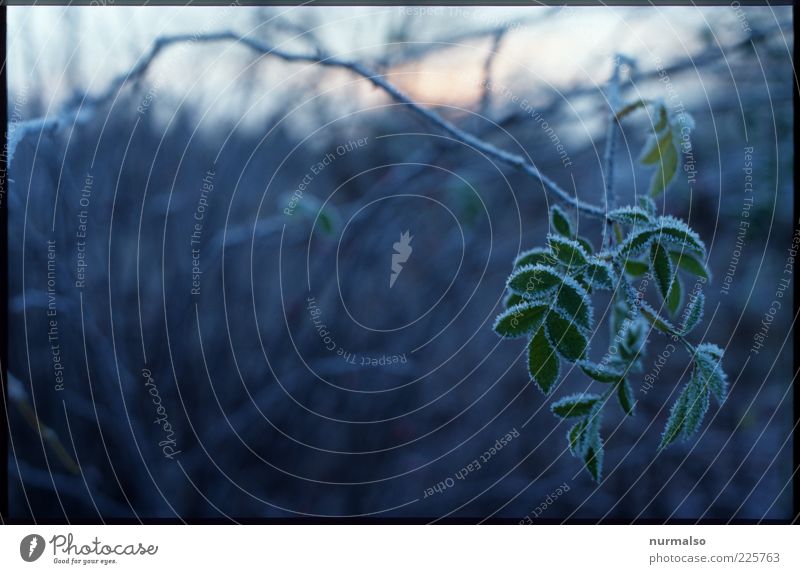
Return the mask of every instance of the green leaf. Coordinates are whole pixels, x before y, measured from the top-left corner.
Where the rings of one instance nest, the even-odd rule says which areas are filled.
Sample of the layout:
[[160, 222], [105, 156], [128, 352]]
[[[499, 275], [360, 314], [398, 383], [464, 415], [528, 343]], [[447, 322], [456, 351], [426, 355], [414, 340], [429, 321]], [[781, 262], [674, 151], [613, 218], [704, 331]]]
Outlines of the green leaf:
[[627, 379], [623, 379], [617, 386], [617, 393], [620, 404], [627, 415], [632, 416], [635, 404], [633, 393], [633, 390], [630, 383]]
[[541, 302], [529, 301], [525, 301], [506, 310], [499, 314], [495, 322], [494, 327], [495, 332], [501, 336], [507, 338], [517, 338], [538, 330], [549, 310], [548, 306]]
[[682, 301], [682, 285], [679, 277], [675, 275], [667, 295], [666, 301], [666, 305], [671, 314], [675, 315], [679, 309]]
[[572, 321], [566, 319], [556, 312], [551, 311], [547, 316], [545, 323], [546, 325], [546, 331], [549, 339], [561, 356], [573, 362], [584, 357], [588, 346], [588, 340], [576, 324]]
[[673, 141], [673, 134], [672, 130], [668, 130], [658, 135], [651, 135], [648, 139], [643, 149], [639, 160], [642, 164], [651, 165], [658, 163], [669, 152], [670, 148], [674, 151], [675, 147]]
[[583, 247], [586, 253], [590, 254], [594, 252], [594, 248], [591, 242], [587, 239], [579, 236], [575, 238], [578, 243]]
[[593, 447], [597, 449], [602, 448], [602, 443], [600, 435], [603, 403], [598, 401], [591, 409], [587, 415], [578, 423], [581, 426], [575, 431], [574, 440], [574, 444], [571, 443], [571, 450], [575, 456], [582, 458], [586, 456], [588, 450]]
[[670, 410], [670, 414], [663, 432], [660, 444], [659, 449], [665, 448], [680, 436], [683, 430], [686, 416], [688, 387], [688, 384], [681, 392]]
[[671, 262], [667, 251], [655, 240], [652, 244], [650, 254], [650, 265], [658, 288], [663, 298], [666, 299], [673, 281], [673, 271]]
[[688, 252], [672, 251], [670, 254], [672, 261], [680, 268], [696, 276], [701, 277], [707, 280], [710, 280], [710, 274], [703, 262], [694, 255]]
[[338, 211], [334, 205], [330, 203], [323, 204], [319, 199], [307, 193], [299, 203], [292, 196], [287, 194], [283, 197], [287, 203], [296, 207], [298, 215], [302, 215], [302, 220], [313, 222], [315, 231], [327, 235], [332, 235], [336, 233], [340, 227], [340, 217]]
[[561, 418], [566, 418], [579, 417], [587, 415], [592, 411], [592, 407], [601, 400], [602, 396], [594, 394], [576, 394], [564, 397], [551, 404], [551, 411], [557, 416]]
[[662, 193], [674, 179], [680, 164], [680, 142], [682, 137], [681, 129], [693, 126], [693, 120], [684, 112], [679, 116], [674, 116], [670, 114], [665, 105], [662, 103], [657, 105], [658, 120], [642, 151], [639, 159], [642, 164], [648, 166], [652, 165], [658, 167], [652, 177], [650, 187], [650, 196], [655, 197]]
[[586, 468], [596, 483], [600, 483], [602, 476], [603, 456], [604, 454], [602, 446], [598, 447], [593, 446], [588, 449], [584, 459]]
[[603, 289], [614, 290], [617, 280], [616, 274], [610, 264], [596, 258], [590, 258], [584, 274], [590, 285], [596, 288]]
[[540, 247], [536, 247], [520, 253], [514, 262], [514, 268], [526, 266], [534, 266], [539, 264], [552, 266], [557, 263], [551, 251], [547, 248]]
[[548, 341], [543, 329], [539, 329], [530, 340], [529, 347], [528, 364], [529, 372], [535, 383], [544, 394], [548, 394], [550, 390], [558, 379], [560, 371], [560, 361], [554, 349]]
[[682, 432], [684, 438], [688, 439], [695, 435], [699, 429], [709, 407], [709, 391], [706, 385], [697, 377], [697, 371], [695, 371], [686, 389], [686, 396], [685, 413]]
[[579, 451], [579, 442], [588, 420], [585, 418], [573, 425], [567, 434], [568, 443], [571, 453], [576, 456], [582, 457], [584, 453]]
[[683, 335], [689, 334], [699, 323], [703, 315], [705, 298], [702, 291], [698, 291], [695, 296], [690, 299], [685, 315], [685, 320], [681, 331]]
[[557, 233], [565, 237], [570, 238], [574, 236], [570, 219], [560, 206], [554, 204], [551, 208], [550, 213], [550, 221], [552, 229]]
[[588, 255], [582, 246], [577, 241], [557, 235], [548, 235], [548, 242], [555, 258], [569, 268], [581, 267], [587, 263]]
[[721, 364], [723, 352], [721, 348], [713, 344], [707, 343], [698, 345], [694, 359], [697, 367], [698, 377], [708, 388], [718, 401], [721, 403], [726, 399], [728, 391], [728, 384], [727, 377], [722, 368]]
[[504, 298], [503, 305], [506, 309], [514, 306], [519, 304], [525, 301], [525, 298], [518, 294], [511, 292], [507, 292]]
[[643, 275], [647, 272], [649, 268], [648, 264], [643, 262], [631, 259], [625, 260], [625, 270], [627, 274], [633, 277], [639, 277]]
[[679, 163], [678, 149], [673, 145], [671, 145], [664, 150], [659, 167], [654, 174], [651, 181], [650, 190], [651, 197], [656, 197], [660, 194], [665, 191], [676, 175]]
[[580, 361], [576, 363], [586, 375], [596, 381], [603, 383], [616, 383], [623, 377], [623, 373], [603, 365], [599, 365], [590, 361]]
[[322, 231], [326, 234], [330, 235], [335, 234], [339, 226], [339, 218], [337, 213], [333, 209], [325, 208], [318, 213], [318, 220]]
[[658, 120], [654, 127], [654, 132], [658, 133], [665, 129], [668, 125], [669, 118], [667, 109], [663, 102], [658, 103]]
[[545, 265], [537, 264], [539, 265], [527, 265], [514, 270], [508, 280], [508, 287], [514, 292], [529, 298], [541, 294], [562, 283], [562, 276], [557, 272], [555, 268]]
[[658, 240], [663, 244], [667, 243], [682, 250], [689, 250], [705, 258], [705, 245], [696, 233], [684, 222], [671, 216], [660, 216], [657, 221], [656, 227], [652, 232], [656, 235]]
[[621, 255], [627, 255], [642, 253], [648, 246], [653, 237], [654, 233], [652, 229], [634, 229], [625, 239], [619, 247], [618, 252]]
[[589, 295], [592, 291], [592, 285], [587, 279], [584, 274], [579, 274], [575, 276], [574, 275], [574, 279]]
[[587, 292], [584, 287], [570, 277], [565, 276], [561, 285], [556, 294], [556, 300], [557, 310], [568, 320], [573, 321], [586, 330], [590, 330], [593, 326], [593, 309]]
[[630, 206], [626, 206], [608, 212], [607, 217], [612, 220], [620, 223], [634, 225], [647, 225], [653, 222], [652, 216], [645, 210], [640, 207]]

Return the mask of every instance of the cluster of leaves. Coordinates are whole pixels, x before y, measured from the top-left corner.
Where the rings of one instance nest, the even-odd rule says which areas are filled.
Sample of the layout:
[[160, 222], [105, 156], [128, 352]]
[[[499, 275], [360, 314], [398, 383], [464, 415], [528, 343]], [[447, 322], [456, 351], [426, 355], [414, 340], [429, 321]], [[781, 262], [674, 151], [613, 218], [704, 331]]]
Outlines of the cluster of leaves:
[[[606, 213], [617, 241], [597, 251], [589, 240], [578, 235], [569, 216], [559, 206], [552, 206], [547, 244], [519, 254], [508, 280], [504, 308], [495, 321], [494, 330], [504, 338], [527, 338], [528, 371], [536, 386], [547, 396], [557, 385], [564, 363], [576, 365], [591, 381], [604, 385], [604, 392], [567, 395], [551, 403], [551, 411], [559, 418], [576, 420], [567, 433], [570, 452], [582, 460], [595, 481], [601, 481], [603, 464], [602, 413], [614, 395], [625, 415], [634, 415], [635, 400], [630, 376], [642, 372], [642, 360], [650, 331], [655, 329], [685, 346], [693, 360], [693, 374], [676, 399], [662, 435], [661, 449], [680, 437], [688, 439], [698, 431], [713, 395], [722, 403], [727, 393], [726, 377], [721, 367], [722, 349], [709, 343], [693, 346], [686, 338], [703, 319], [704, 294], [696, 288], [685, 305], [681, 274], [695, 276], [701, 283], [710, 279], [704, 242], [685, 222], [668, 215], [659, 215], [651, 197], [642, 197], [637, 205], [618, 208]], [[608, 323], [613, 343], [599, 363], [589, 358], [590, 343], [595, 327], [592, 293], [610, 290], [614, 306]], [[674, 160], [664, 145], [674, 145], [674, 121], [663, 106], [656, 107], [662, 116], [648, 145], [659, 150], [658, 178], [671, 180], [677, 171], [677, 153]], [[652, 305], [643, 298], [644, 286], [653, 280], [660, 298], [659, 305]], [[652, 153], [646, 149], [641, 162], [650, 166]], [[670, 317], [661, 315], [664, 308]]]

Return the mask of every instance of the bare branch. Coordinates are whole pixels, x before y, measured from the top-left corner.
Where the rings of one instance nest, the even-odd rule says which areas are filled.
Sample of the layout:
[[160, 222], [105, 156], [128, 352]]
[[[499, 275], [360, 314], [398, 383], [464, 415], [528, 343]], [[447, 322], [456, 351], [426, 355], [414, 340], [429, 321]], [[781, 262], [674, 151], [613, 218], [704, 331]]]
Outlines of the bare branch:
[[484, 88], [479, 106], [479, 113], [482, 117], [487, 115], [491, 104], [491, 89], [488, 87], [491, 85], [493, 68], [495, 60], [499, 52], [506, 30], [500, 29], [492, 36], [492, 43], [486, 57], [483, 68], [483, 84]]
[[395, 101], [404, 105], [431, 124], [487, 156], [520, 170], [541, 182], [543, 186], [564, 201], [587, 215], [604, 218], [606, 213], [602, 208], [582, 201], [571, 195], [543, 173], [531, 162], [524, 157], [499, 148], [463, 130], [433, 111], [421, 106], [383, 76], [376, 73], [360, 63], [316, 54], [301, 54], [285, 51], [254, 39], [240, 36], [230, 31], [216, 33], [168, 36], [157, 39], [150, 50], [132, 70], [115, 78], [106, 92], [94, 98], [85, 97], [81, 104], [66, 112], [67, 115], [86, 111], [86, 106], [95, 107], [112, 100], [124, 85], [143, 76], [156, 58], [166, 47], [181, 43], [208, 43], [226, 41], [236, 42], [262, 55], [275, 57], [287, 62], [316, 64], [325, 67], [345, 69], [362, 77], [385, 92]]

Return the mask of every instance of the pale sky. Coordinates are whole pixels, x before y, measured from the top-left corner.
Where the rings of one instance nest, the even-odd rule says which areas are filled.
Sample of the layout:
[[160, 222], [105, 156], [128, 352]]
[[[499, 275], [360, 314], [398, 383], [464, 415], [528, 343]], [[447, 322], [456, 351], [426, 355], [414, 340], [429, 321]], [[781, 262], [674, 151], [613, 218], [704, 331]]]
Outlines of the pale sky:
[[[426, 41], [447, 37], [463, 30], [486, 28], [554, 10], [534, 6], [481, 8], [447, 7], [431, 10], [396, 7], [276, 8], [117, 7], [109, 9], [90, 7], [8, 7], [9, 102], [21, 86], [56, 107], [74, 90], [101, 91], [112, 77], [129, 69], [157, 36], [225, 30], [256, 36], [272, 43], [285, 42], [290, 36], [277, 37], [270, 30], [270, 17], [297, 22], [316, 22], [317, 34], [331, 51], [343, 57], [368, 61], [384, 52], [387, 39]], [[727, 6], [672, 8], [563, 8], [541, 25], [524, 25], [507, 35], [496, 63], [496, 79], [510, 84], [525, 79], [541, 89], [564, 89], [575, 83], [606, 82], [611, 53], [618, 51], [635, 56], [641, 69], [652, 69], [660, 58], [665, 64], [697, 52], [702, 29], [710, 29], [723, 45], [746, 36], [745, 26], [754, 18], [789, 22], [789, 7], [736, 8]], [[250, 52], [227, 43], [210, 46], [190, 46], [165, 52], [148, 76], [148, 81], [159, 83], [159, 89], [174, 91], [176, 97], [198, 102], [225, 89], [230, 94], [255, 74], [276, 96], [306, 85], [292, 80], [297, 68], [273, 60], [246, 70], [255, 60]], [[470, 106], [475, 98], [475, 85], [490, 42], [485, 40], [470, 42], [400, 70], [396, 81], [421, 101]], [[291, 40], [284, 47], [308, 52], [307, 43]], [[334, 81], [348, 84], [353, 78], [344, 76]], [[371, 94], [365, 85], [360, 87], [362, 97]]]

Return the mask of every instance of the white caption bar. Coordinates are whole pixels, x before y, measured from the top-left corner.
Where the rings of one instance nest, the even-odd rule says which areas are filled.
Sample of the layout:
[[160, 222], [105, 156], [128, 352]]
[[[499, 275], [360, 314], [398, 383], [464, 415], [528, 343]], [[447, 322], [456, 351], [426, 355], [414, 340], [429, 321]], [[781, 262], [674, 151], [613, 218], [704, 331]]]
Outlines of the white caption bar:
[[799, 572], [800, 528], [786, 526], [327, 526], [31, 526], [0, 526], [0, 564], [3, 572], [134, 572], [197, 568], [201, 571], [292, 573], [324, 572], [330, 574], [445, 572], [471, 573], [612, 571], [621, 573], [666, 572]]

